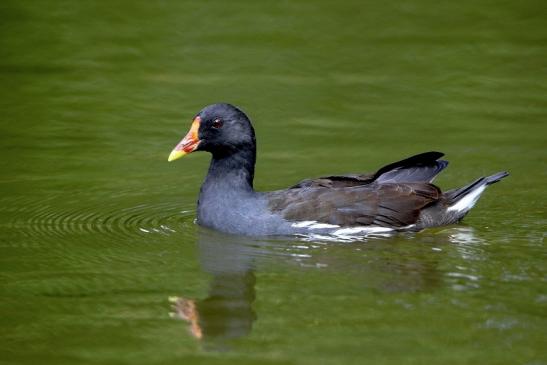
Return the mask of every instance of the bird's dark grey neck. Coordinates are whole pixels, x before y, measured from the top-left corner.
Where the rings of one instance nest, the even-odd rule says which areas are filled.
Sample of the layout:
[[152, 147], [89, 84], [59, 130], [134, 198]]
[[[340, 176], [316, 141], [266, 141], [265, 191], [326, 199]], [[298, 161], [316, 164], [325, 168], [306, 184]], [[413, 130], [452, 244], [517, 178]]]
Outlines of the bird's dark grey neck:
[[256, 153], [254, 149], [238, 150], [232, 153], [226, 154], [214, 154], [210, 164], [208, 173], [203, 186], [202, 191], [206, 191], [210, 187], [223, 190], [227, 189], [232, 190], [253, 191], [253, 184]]

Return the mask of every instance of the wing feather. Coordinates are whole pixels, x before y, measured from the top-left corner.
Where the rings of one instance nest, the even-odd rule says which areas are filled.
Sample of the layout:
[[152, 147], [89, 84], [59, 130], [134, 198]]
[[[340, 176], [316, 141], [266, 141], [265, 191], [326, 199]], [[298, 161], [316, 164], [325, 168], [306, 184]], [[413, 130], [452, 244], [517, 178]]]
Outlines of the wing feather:
[[270, 193], [269, 198], [271, 210], [282, 215], [286, 220], [295, 221], [313, 220], [318, 222], [346, 226], [373, 225], [395, 227], [401, 227], [416, 223], [422, 209], [439, 200], [441, 192], [435, 185], [427, 183], [374, 183], [362, 186], [337, 188], [319, 187], [310, 187], [296, 188]]

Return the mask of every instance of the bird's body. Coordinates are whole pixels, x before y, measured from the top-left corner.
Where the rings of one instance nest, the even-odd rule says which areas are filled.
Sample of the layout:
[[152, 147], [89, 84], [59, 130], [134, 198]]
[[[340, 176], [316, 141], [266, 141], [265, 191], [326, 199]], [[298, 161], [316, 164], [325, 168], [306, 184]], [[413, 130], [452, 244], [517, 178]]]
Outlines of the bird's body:
[[353, 175], [338, 175], [305, 180], [287, 189], [269, 192], [258, 192], [253, 189], [254, 168], [256, 157], [256, 147], [254, 131], [246, 115], [238, 109], [228, 104], [215, 104], [205, 108], [196, 116], [191, 131], [172, 152], [170, 161], [196, 150], [207, 150], [213, 155], [207, 176], [201, 188], [198, 202], [197, 221], [201, 225], [228, 233], [258, 236], [274, 235], [315, 234], [349, 237], [409, 230], [416, 231], [429, 227], [458, 223], [474, 205], [486, 187], [506, 176], [505, 172], [479, 179], [463, 188], [451, 190], [444, 193], [432, 183], [434, 177], [447, 166], [448, 162], [438, 159], [444, 155], [438, 152], [423, 153], [383, 167], [373, 174]]

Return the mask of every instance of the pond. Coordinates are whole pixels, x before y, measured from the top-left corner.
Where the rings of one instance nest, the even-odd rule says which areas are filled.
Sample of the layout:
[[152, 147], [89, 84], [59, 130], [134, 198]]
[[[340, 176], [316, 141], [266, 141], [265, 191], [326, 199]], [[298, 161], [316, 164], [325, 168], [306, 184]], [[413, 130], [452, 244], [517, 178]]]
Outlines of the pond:
[[[1, 359], [8, 364], [166, 364], [320, 364], [547, 364], [546, 210], [547, 143], [547, 29], [537, 2], [439, 2], [284, 1], [265, 3], [247, 1], [159, 2], [3, 2], [0, 6], [1, 41], [0, 198], [0, 295]], [[169, 152], [189, 128], [193, 115], [206, 105], [220, 100], [240, 106], [252, 118], [259, 141], [255, 188], [266, 191], [287, 187], [305, 178], [337, 173], [366, 172], [422, 151], [443, 150], [451, 164], [435, 182], [444, 189], [461, 186], [478, 177], [506, 170], [512, 175], [489, 188], [462, 224], [412, 233], [337, 242], [288, 237], [259, 239], [225, 235], [195, 225], [196, 199], [210, 156], [199, 152], [167, 164]]]

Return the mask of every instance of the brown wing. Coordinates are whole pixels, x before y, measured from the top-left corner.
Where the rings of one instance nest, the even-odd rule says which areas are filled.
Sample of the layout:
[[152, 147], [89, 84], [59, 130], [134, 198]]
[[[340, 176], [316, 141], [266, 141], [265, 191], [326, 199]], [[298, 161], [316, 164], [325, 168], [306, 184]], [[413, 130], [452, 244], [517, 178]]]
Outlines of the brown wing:
[[286, 219], [292, 221], [314, 221], [345, 226], [374, 225], [392, 227], [401, 227], [413, 224], [417, 221], [421, 209], [437, 201], [441, 195], [440, 189], [430, 183], [389, 183], [381, 184], [374, 183], [362, 186], [338, 188], [318, 187], [295, 188], [287, 190], [269, 193], [270, 209], [280, 214]]

